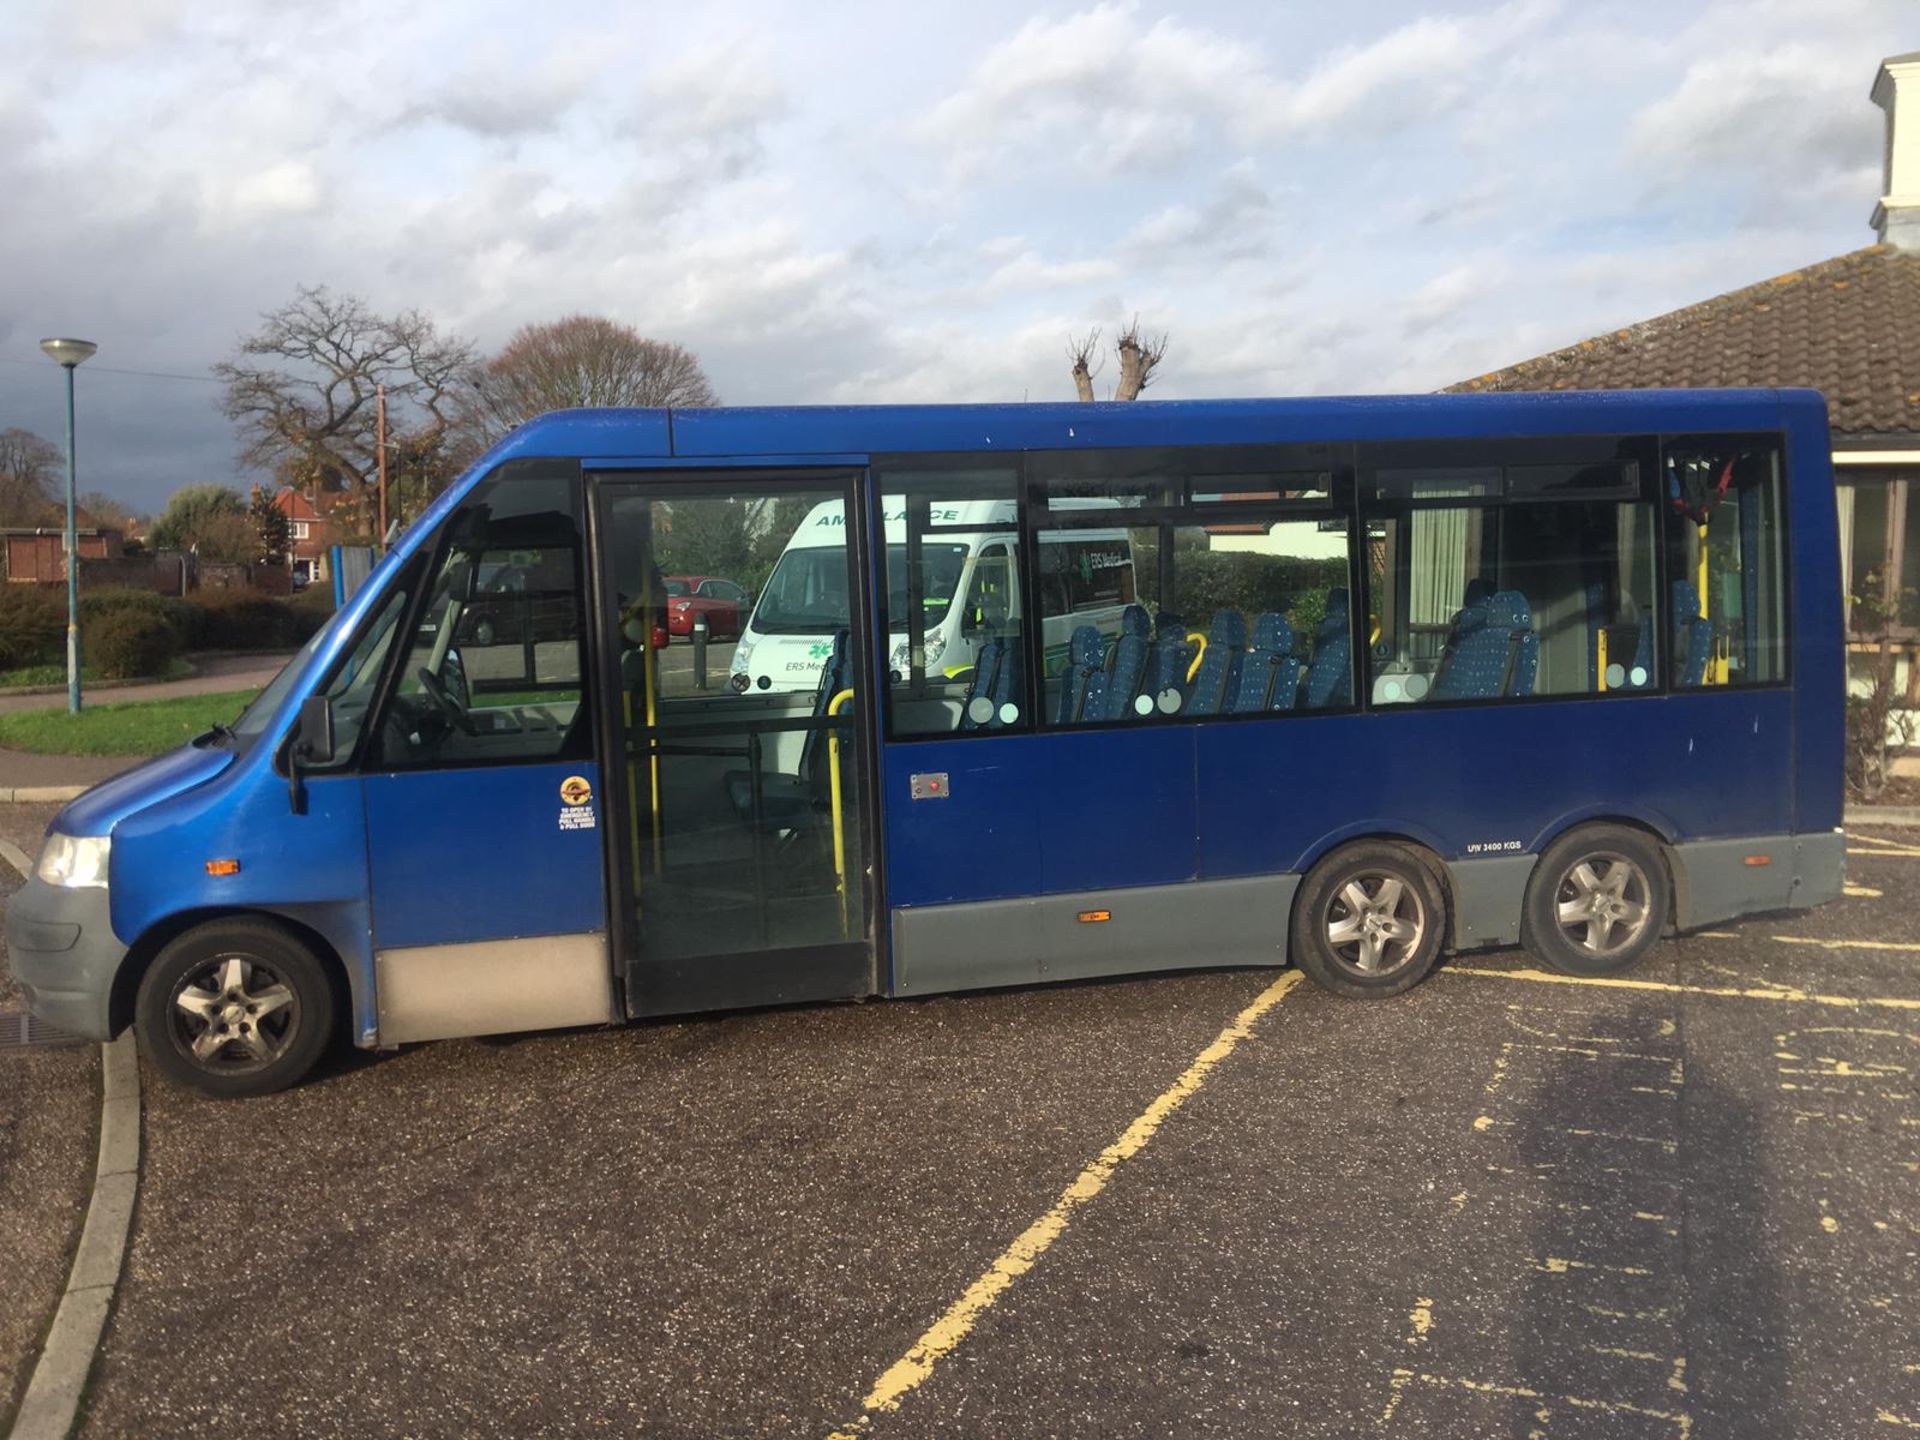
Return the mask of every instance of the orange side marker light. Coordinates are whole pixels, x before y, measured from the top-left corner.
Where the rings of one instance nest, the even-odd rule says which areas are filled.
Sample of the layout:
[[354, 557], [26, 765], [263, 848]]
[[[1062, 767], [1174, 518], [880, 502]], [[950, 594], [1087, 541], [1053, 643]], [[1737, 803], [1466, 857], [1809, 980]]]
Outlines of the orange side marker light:
[[205, 861], [205, 868], [208, 875], [218, 877], [230, 876], [239, 873], [241, 869], [241, 862], [236, 858], [222, 858]]
[[1111, 920], [1111, 912], [1105, 909], [1078, 911], [1077, 920], [1082, 923], [1102, 923]]
[[1771, 865], [1771, 857], [1767, 854], [1755, 854], [1744, 857], [1743, 864], [1749, 867], [1764, 867]]

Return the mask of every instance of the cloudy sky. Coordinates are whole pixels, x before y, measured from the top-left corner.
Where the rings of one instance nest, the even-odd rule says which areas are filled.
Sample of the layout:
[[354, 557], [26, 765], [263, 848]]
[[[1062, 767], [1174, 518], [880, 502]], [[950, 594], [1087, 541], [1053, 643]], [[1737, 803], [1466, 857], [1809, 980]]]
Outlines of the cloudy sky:
[[1913, 0], [1514, 0], [1506, 4], [1032, 3], [644, 4], [626, 0], [288, 4], [246, 0], [8, 0], [0, 20], [0, 422], [61, 436], [59, 376], [36, 342], [54, 332], [95, 338], [102, 351], [81, 373], [81, 484], [150, 508], [186, 481], [241, 479], [215, 385], [195, 379], [299, 284], [326, 284], [386, 309], [419, 308], [490, 349], [523, 323], [589, 310], [690, 346], [728, 403], [1070, 399], [1066, 337], [1133, 316], [1173, 335], [1160, 397], [1425, 390], [1870, 242], [1883, 130], [1867, 94], [1881, 56], [1920, 48]]

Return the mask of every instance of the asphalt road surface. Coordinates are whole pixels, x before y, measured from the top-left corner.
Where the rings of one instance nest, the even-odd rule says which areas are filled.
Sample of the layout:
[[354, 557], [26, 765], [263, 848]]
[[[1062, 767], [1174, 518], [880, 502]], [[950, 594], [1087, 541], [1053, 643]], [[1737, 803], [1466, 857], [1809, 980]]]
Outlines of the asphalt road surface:
[[282, 1097], [223, 1106], [165, 1087], [149, 1072], [147, 1150], [131, 1253], [80, 1434], [161, 1434], [1019, 1437], [1877, 1437], [1920, 1432], [1920, 832], [1886, 830], [1852, 840], [1850, 896], [1811, 916], [1761, 919], [1662, 946], [1622, 984], [1566, 983], [1512, 953], [1456, 959], [1410, 995], [1378, 1004], [1328, 999], [1286, 972], [1233, 970], [919, 1001], [804, 1008], [337, 1058], [320, 1078]]

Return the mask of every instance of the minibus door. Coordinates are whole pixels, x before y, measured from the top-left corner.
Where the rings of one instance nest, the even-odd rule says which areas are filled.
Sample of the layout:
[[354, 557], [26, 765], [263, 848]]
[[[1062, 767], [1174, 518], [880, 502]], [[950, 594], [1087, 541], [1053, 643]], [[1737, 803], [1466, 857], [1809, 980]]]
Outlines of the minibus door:
[[[790, 471], [696, 475], [674, 471], [605, 479], [595, 491], [606, 643], [602, 658], [616, 963], [625, 966], [628, 1013], [638, 1016], [868, 995], [875, 990], [870, 859], [871, 740], [866, 689], [865, 602], [852, 531], [861, 525], [855, 471]], [[671, 609], [702, 576], [731, 579], [753, 592], [733, 620], [722, 613], [703, 646], [685, 632], [656, 648], [663, 616], [685, 631], [694, 607]], [[727, 627], [745, 630], [751, 613], [754, 641], [746, 647]], [[787, 544], [804, 522], [809, 532], [804, 549]]]

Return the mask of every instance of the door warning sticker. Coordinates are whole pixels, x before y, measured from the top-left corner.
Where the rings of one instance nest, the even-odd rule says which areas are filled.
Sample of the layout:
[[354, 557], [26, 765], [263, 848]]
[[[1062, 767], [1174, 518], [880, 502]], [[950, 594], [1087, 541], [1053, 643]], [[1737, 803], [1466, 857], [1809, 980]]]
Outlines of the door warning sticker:
[[591, 830], [596, 828], [596, 817], [591, 804], [593, 787], [584, 776], [572, 775], [563, 780], [558, 792], [563, 805], [558, 816], [558, 828], [563, 831], [576, 830]]

